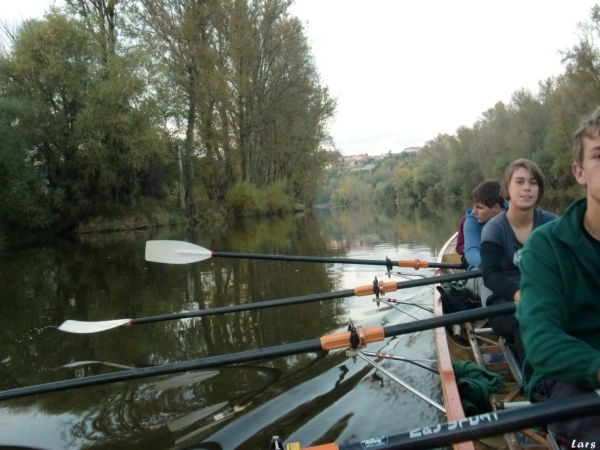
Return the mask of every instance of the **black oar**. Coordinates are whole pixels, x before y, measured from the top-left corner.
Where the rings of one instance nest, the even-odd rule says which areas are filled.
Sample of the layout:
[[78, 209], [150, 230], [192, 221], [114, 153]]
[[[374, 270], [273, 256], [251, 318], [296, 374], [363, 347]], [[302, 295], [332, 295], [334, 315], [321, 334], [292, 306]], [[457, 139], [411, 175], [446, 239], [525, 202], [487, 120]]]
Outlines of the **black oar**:
[[[68, 380], [9, 390], [0, 392], [0, 400], [15, 398], [79, 387], [89, 386], [201, 369], [207, 369], [226, 365], [279, 357], [302, 353], [351, 347], [352, 332], [344, 332], [325, 336], [319, 339], [236, 353], [209, 357], [188, 361], [161, 365], [75, 379]], [[384, 338], [456, 324], [507, 314], [513, 313], [515, 309], [514, 302], [490, 307], [474, 309], [457, 313], [386, 327], [377, 326], [364, 329], [364, 343], [377, 342]]]
[[522, 408], [483, 414], [448, 423], [440, 423], [401, 434], [389, 436], [381, 435], [355, 443], [338, 445], [334, 444], [327, 444], [316, 447], [307, 447], [303, 448], [297, 443], [290, 443], [286, 448], [297, 450], [362, 450], [369, 448], [380, 450], [415, 450], [445, 447], [452, 444], [524, 429], [553, 422], [557, 422], [600, 413], [600, 390], [586, 394], [547, 401]]
[[145, 257], [147, 261], [172, 264], [187, 264], [202, 261], [214, 257], [289, 261], [304, 262], [349, 264], [368, 265], [380, 265], [387, 266], [390, 271], [393, 266], [415, 268], [415, 269], [431, 267], [436, 268], [463, 269], [462, 264], [446, 263], [431, 263], [418, 260], [408, 260], [392, 261], [387, 258], [383, 260], [373, 260], [340, 258], [282, 255], [223, 252], [216, 252], [188, 242], [168, 240], [146, 241]]
[[376, 285], [368, 285], [346, 290], [308, 295], [268, 301], [235, 305], [204, 310], [191, 311], [141, 318], [131, 318], [92, 322], [71, 320], [66, 321], [57, 328], [62, 331], [74, 333], [88, 334], [103, 331], [125, 325], [132, 325], [197, 317], [222, 314], [304, 303], [356, 296], [361, 296], [373, 294], [377, 296], [400, 289], [423, 286], [436, 283], [442, 283], [473, 278], [481, 276], [481, 270], [473, 270], [471, 271], [401, 282], [380, 282]]

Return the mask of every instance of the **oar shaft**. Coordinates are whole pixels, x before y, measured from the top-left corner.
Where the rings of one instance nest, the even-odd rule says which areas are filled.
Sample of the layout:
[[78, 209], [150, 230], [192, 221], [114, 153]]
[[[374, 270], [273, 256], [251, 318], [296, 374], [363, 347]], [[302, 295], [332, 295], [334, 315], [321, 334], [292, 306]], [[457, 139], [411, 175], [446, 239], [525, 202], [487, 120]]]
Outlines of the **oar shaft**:
[[267, 301], [241, 304], [224, 307], [213, 308], [204, 310], [189, 311], [185, 312], [142, 318], [132, 319], [130, 324], [141, 324], [195, 317], [209, 316], [223, 314], [245, 311], [262, 309], [274, 307], [312, 302], [347, 297], [355, 295], [355, 290], [349, 289], [341, 291], [293, 297]]
[[327, 257], [298, 256], [290, 255], [260, 254], [246, 253], [218, 252], [214, 252], [212, 252], [213, 257], [219, 257], [245, 259], [270, 260], [290, 261], [299, 262], [332, 263], [370, 265], [386, 265], [386, 260], [376, 260], [354, 259], [347, 258]]
[[0, 392], [0, 400], [10, 399], [75, 388], [143, 378], [209, 368], [270, 358], [280, 357], [295, 354], [321, 350], [321, 342], [319, 338], [314, 340], [282, 345], [263, 349], [252, 350], [224, 355], [213, 356], [189, 361], [154, 366], [80, 378], [48, 383], [27, 387], [14, 389]]
[[[414, 450], [444, 447], [454, 443], [462, 442], [524, 429], [553, 422], [558, 422], [600, 413], [600, 391], [586, 394], [538, 403], [528, 407], [479, 415], [453, 422], [436, 424], [423, 428], [416, 429], [409, 432], [391, 436], [380, 436], [350, 444], [337, 445], [331, 444], [320, 447], [308, 447], [303, 450], [364, 450], [364, 443], [370, 443], [382, 442], [382, 444], [371, 447], [380, 450]], [[301, 450], [301, 446], [297, 446], [297, 450]]]
[[[374, 260], [347, 258], [327, 257], [298, 256], [290, 255], [257, 254], [249, 253], [222, 252], [214, 251], [211, 256], [215, 257], [236, 258], [243, 259], [274, 260], [302, 262], [327, 263], [349, 264], [366, 265], [378, 265], [385, 266], [389, 263], [385, 260]], [[416, 265], [422, 267], [457, 269], [463, 268], [462, 264], [446, 263], [434, 263], [422, 262], [418, 260], [412, 261], [402, 261], [391, 261], [392, 266], [405, 267], [412, 267]]]
[[[162, 315], [143, 318], [131, 319], [130, 324], [141, 324], [180, 319], [215, 315], [245, 311], [262, 309], [274, 307], [297, 304], [348, 297], [356, 295], [366, 295], [373, 294], [372, 286], [362, 286], [357, 288], [325, 293], [307, 295], [267, 301], [234, 305], [230, 306]], [[481, 270], [473, 270], [471, 271], [420, 279], [398, 282], [386, 282], [388, 292], [393, 290], [424, 286], [436, 283], [442, 283], [473, 278], [481, 276]]]

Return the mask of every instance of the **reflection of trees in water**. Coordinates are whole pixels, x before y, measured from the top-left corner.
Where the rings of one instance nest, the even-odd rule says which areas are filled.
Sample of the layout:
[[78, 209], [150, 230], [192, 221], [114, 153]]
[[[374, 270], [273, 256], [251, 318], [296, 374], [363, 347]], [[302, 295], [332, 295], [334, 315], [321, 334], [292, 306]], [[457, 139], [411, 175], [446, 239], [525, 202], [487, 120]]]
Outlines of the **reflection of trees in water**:
[[[282, 254], [344, 256], [344, 247], [333, 252], [329, 249], [330, 236], [343, 241], [360, 234], [377, 236], [385, 242], [424, 242], [443, 239], [438, 235], [446, 222], [444, 215], [416, 211], [397, 214], [375, 209], [367, 212], [337, 210], [294, 218], [290, 217], [232, 224], [225, 230], [192, 233], [184, 229], [168, 228], [143, 232], [86, 236], [78, 242], [60, 241], [45, 246], [12, 250], [8, 248], [0, 262], [0, 289], [3, 293], [3, 313], [0, 319], [0, 381], [5, 389], [109, 372], [116, 368], [101, 364], [89, 364], [54, 370], [70, 362], [95, 360], [137, 367], [181, 361], [316, 338], [340, 326], [341, 317], [346, 317], [342, 302], [337, 300], [192, 319], [126, 327], [92, 335], [70, 335], [44, 327], [57, 325], [66, 319], [95, 320], [149, 316], [331, 291], [339, 287], [339, 275], [323, 264], [217, 258], [186, 266], [171, 266], [145, 262], [143, 256], [146, 239], [172, 239], [187, 240], [214, 250]], [[214, 390], [200, 393], [186, 388], [158, 395], [149, 382], [128, 382], [19, 399], [6, 404], [15, 409], [38, 408], [50, 414], [68, 413], [78, 415], [65, 432], [73, 443], [82, 439], [97, 449], [121, 440], [133, 443], [146, 438], [169, 422], [206, 406], [252, 394], [254, 402], [261, 403], [284, 391], [290, 385], [279, 383], [260, 395], [253, 391], [260, 383], [246, 375], [218, 386], [217, 379], [206, 383]], [[269, 362], [272, 368], [285, 374], [309, 363], [305, 354]]]
[[[83, 320], [104, 320], [123, 317], [140, 317], [177, 312], [181, 310], [222, 306], [330, 291], [335, 283], [323, 265], [262, 261], [216, 259], [184, 267], [148, 263], [143, 260], [145, 239], [167, 237], [140, 232], [135, 241], [130, 234], [124, 242], [111, 238], [87, 239], [79, 244], [63, 241], [52, 247], [15, 252], [0, 262], [0, 288], [6, 295], [0, 320], [0, 343], [4, 351], [1, 359], [11, 362], [0, 366], [5, 388], [62, 379], [65, 373], [52, 371], [68, 362], [82, 360], [97, 360], [136, 365], [180, 360], [212, 352], [221, 353], [233, 340], [232, 349], [247, 348], [247, 344], [262, 345], [286, 341], [291, 326], [268, 329], [271, 323], [293, 323], [313, 317], [317, 307], [292, 307], [139, 326], [85, 336], [60, 333], [43, 328], [49, 325], [55, 326], [68, 318]], [[285, 253], [286, 249], [311, 249], [310, 253], [319, 254], [326, 246], [314, 227], [307, 227], [305, 221], [275, 220], [278, 225], [270, 228], [263, 224], [248, 231], [254, 246], [262, 246], [262, 253]], [[323, 304], [327, 330], [337, 326], [335, 318], [340, 311], [335, 301]], [[313, 337], [321, 335], [323, 323], [307, 326]], [[89, 375], [103, 368], [97, 367], [78, 375]], [[302, 243], [289, 237], [303, 236]], [[243, 229], [236, 232], [241, 241]], [[169, 237], [182, 239], [182, 235]]]
[[[214, 431], [215, 427], [224, 426], [239, 413], [252, 409], [274, 395], [282, 394], [290, 385], [315, 376], [313, 367], [326, 353], [312, 353], [265, 361], [261, 365], [241, 366], [217, 369], [218, 374], [187, 386], [177, 383], [178, 375], [157, 383], [139, 384], [135, 387], [124, 383], [120, 390], [111, 389], [108, 396], [102, 398], [95, 407], [82, 412], [80, 416], [69, 424], [67, 440], [70, 448], [88, 448], [92, 449], [115, 448], [119, 442], [136, 442], [146, 448], [150, 445], [157, 445], [156, 433], [161, 429], [168, 434], [159, 433], [165, 447], [171, 447], [177, 436], [189, 434], [190, 429], [205, 432], [191, 434], [203, 436]], [[155, 386], [166, 386], [172, 379], [174, 388], [157, 390]]]
[[350, 208], [334, 208], [330, 210], [321, 210], [317, 213], [317, 217], [322, 226], [326, 228], [335, 241], [335, 249], [344, 250], [363, 248], [372, 248], [381, 241], [391, 244], [416, 244], [432, 247], [432, 253], [436, 253], [451, 234], [457, 231], [458, 223], [465, 210], [459, 207], [439, 209], [423, 204], [412, 205], [402, 204], [392, 208], [386, 207], [366, 206], [362, 209]]
[[219, 373], [210, 379], [179, 386], [169, 389], [157, 390], [158, 383], [143, 383], [134, 387], [129, 383], [116, 388], [111, 388], [93, 407], [81, 412], [78, 418], [70, 422], [66, 438], [70, 448], [113, 448], [120, 442], [132, 442], [145, 439], [155, 431], [216, 404], [221, 404], [222, 408], [215, 409], [214, 413], [227, 408], [227, 404], [234, 406], [245, 405], [259, 392], [265, 389], [280, 378], [282, 373], [278, 368], [247, 366], [246, 367], [224, 368], [218, 369]]

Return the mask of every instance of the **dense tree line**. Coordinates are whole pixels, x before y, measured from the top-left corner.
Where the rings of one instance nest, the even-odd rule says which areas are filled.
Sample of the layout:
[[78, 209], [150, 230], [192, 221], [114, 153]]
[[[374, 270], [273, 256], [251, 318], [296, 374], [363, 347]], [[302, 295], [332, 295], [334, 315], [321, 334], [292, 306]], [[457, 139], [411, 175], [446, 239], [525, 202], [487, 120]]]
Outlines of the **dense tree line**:
[[262, 195], [262, 208], [281, 209], [292, 201], [310, 202], [327, 153], [322, 146], [328, 140], [327, 127], [335, 112], [335, 101], [321, 83], [300, 21], [290, 13], [292, 0], [67, 0], [62, 9], [52, 9], [43, 19], [26, 21], [15, 30], [4, 29], [8, 44], [0, 55], [0, 191], [0, 216], [6, 224], [19, 227], [68, 229], [116, 207], [134, 207], [141, 199], [154, 198], [176, 203], [191, 216], [197, 215], [199, 202], [210, 201], [235, 205], [241, 210], [261, 202], [236, 198], [236, 192], [252, 191]]
[[537, 93], [522, 89], [514, 92], [508, 104], [499, 102], [483, 113], [472, 127], [462, 126], [453, 134], [442, 134], [427, 142], [414, 158], [408, 157], [395, 161], [389, 158], [368, 171], [332, 174], [326, 181], [322, 198], [344, 203], [363, 201], [385, 201], [394, 200], [416, 202], [468, 201], [472, 188], [485, 179], [493, 178], [500, 180], [506, 165], [518, 157], [528, 158], [538, 163], [546, 176], [550, 186], [550, 194], [560, 201], [570, 200], [582, 194], [571, 173], [571, 137], [582, 118], [600, 105], [600, 49], [596, 43], [600, 35], [600, 6], [595, 6], [591, 12], [590, 19], [578, 27], [578, 43], [571, 48], [561, 52], [564, 69], [563, 74], [541, 81]]

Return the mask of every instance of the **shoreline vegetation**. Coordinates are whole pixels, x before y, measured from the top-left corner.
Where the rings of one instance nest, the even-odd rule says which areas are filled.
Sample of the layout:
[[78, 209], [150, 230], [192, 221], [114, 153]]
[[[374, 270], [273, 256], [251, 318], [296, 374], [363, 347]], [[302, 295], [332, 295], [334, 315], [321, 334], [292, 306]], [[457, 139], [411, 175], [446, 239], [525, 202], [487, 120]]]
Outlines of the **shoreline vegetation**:
[[111, 2], [99, 8], [94, 0], [64, 0], [48, 10], [42, 19], [26, 20], [14, 30], [0, 24], [6, 42], [0, 49], [0, 154], [0, 219], [4, 228], [51, 231], [64, 234], [182, 222], [181, 213], [190, 225], [204, 223], [207, 211], [213, 216], [272, 214], [293, 210], [296, 204], [310, 205], [328, 157], [329, 127], [337, 105], [319, 76], [303, 25], [292, 13], [290, 0], [220, 0], [216, 2], [170, 1]]
[[579, 43], [561, 52], [565, 73], [540, 81], [537, 92], [522, 89], [514, 92], [508, 103], [499, 102], [484, 112], [472, 126], [460, 126], [454, 134], [439, 134], [417, 151], [367, 157], [363, 163], [346, 166], [328, 131], [336, 111], [336, 100], [321, 81], [305, 33], [304, 25], [291, 14], [290, 0], [251, 1], [183, 2], [182, 9], [169, 7], [170, 0], [158, 9], [152, 0], [128, 4], [115, 3], [110, 14], [91, 8], [92, 0], [68, 1], [49, 10], [43, 19], [24, 21], [16, 30], [3, 29], [7, 45], [0, 50], [0, 178], [0, 226], [6, 230], [36, 230], [58, 234], [86, 234], [179, 225], [215, 226], [235, 218], [289, 214], [322, 205], [338, 206], [427, 204], [432, 205], [466, 205], [473, 187], [485, 179], [499, 179], [509, 161], [522, 157], [536, 161], [549, 181], [548, 197], [562, 206], [582, 193], [571, 174], [571, 137], [582, 117], [600, 105], [600, 49], [594, 44], [600, 37], [600, 6], [593, 6], [588, 20], [578, 25]]
[[[123, 208], [110, 214], [95, 217], [87, 222], [78, 225], [75, 234], [80, 235], [94, 233], [127, 231], [144, 230], [154, 228], [190, 225], [190, 219], [186, 212], [175, 206], [153, 201], [145, 201], [131, 208]], [[226, 221], [236, 218], [279, 215], [303, 212], [307, 209], [305, 205], [298, 203], [289, 205], [286, 209], [273, 211], [261, 210], [249, 210], [248, 213], [235, 216], [231, 216], [225, 209], [214, 203], [205, 203], [200, 209], [198, 217], [193, 219], [193, 224], [203, 227], [215, 227], [220, 226]]]

